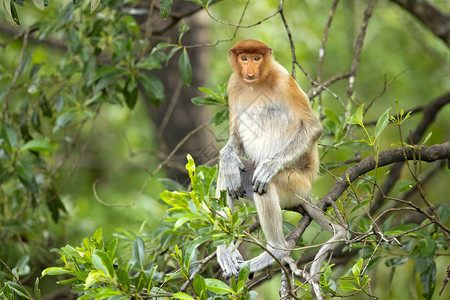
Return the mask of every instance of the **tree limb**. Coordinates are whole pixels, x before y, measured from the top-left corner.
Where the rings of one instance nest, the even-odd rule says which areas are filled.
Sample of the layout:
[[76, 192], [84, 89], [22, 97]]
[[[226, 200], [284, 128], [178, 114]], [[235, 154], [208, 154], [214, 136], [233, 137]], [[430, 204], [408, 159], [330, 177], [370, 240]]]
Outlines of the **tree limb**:
[[[450, 159], [450, 140], [448, 142], [431, 146], [425, 146], [414, 148], [397, 148], [385, 150], [380, 152], [378, 158], [378, 165], [373, 156], [368, 157], [351, 167], [340, 176], [340, 180], [337, 181], [330, 190], [317, 204], [320, 209], [325, 210], [327, 206], [327, 201], [335, 201], [340, 197], [353, 181], [370, 171], [380, 167], [388, 165], [397, 162], [401, 162], [405, 160], [405, 155], [408, 160], [413, 160], [419, 156], [422, 161], [429, 162], [445, 159]], [[287, 239], [292, 240], [298, 243], [303, 233], [309, 225], [312, 218], [305, 214], [296, 227], [287, 237]]]
[[413, 15], [420, 21], [435, 35], [445, 42], [450, 47], [450, 15], [440, 10], [427, 0], [391, 0], [408, 11]]

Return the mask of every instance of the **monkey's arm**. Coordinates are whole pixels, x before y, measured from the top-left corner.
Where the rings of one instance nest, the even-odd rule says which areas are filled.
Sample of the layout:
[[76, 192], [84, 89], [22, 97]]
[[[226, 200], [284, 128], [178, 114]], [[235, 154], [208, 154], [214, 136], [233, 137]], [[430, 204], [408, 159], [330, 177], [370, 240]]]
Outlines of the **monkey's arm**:
[[220, 150], [219, 155], [220, 160], [219, 167], [219, 173], [222, 178], [223, 182], [223, 187], [232, 198], [236, 199], [244, 196], [244, 188], [242, 187], [240, 171], [245, 169], [244, 166], [237, 153], [236, 144], [233, 138], [231, 136], [226, 145]]
[[240, 170], [245, 170], [244, 165], [238, 156], [243, 156], [243, 144], [237, 129], [237, 124], [238, 120], [236, 118], [235, 106], [232, 105], [233, 97], [229, 96], [230, 130], [229, 138], [225, 146], [220, 150], [219, 155], [220, 162], [219, 165], [219, 177], [221, 177], [222, 183], [220, 189], [225, 190], [232, 199], [236, 199], [244, 196], [244, 190], [242, 186]]
[[322, 133], [322, 127], [316, 118], [313, 116], [306, 120], [302, 120], [296, 131], [282, 148], [272, 157], [261, 162], [257, 167], [254, 174], [252, 182], [253, 190], [261, 195], [267, 192], [267, 188], [270, 181], [278, 172], [291, 163], [310, 150], [312, 145], [316, 142]]

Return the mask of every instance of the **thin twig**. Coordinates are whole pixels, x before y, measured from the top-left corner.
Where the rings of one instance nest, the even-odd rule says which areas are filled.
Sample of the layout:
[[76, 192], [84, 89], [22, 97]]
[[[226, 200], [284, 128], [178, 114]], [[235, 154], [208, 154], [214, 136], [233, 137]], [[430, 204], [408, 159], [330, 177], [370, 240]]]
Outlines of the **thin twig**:
[[[231, 37], [227, 39], [222, 39], [218, 40], [214, 43], [199, 44], [193, 45], [188, 45], [184, 47], [188, 48], [209, 47], [214, 47], [218, 45], [219, 43], [228, 42], [233, 40], [236, 38], [238, 30], [243, 27], [237, 25], [233, 33], [232, 37]], [[249, 4], [251, 0], [247, 0], [247, 1], [242, 13], [238, 24], [240, 25], [242, 22], [246, 12]]]
[[189, 280], [185, 282], [185, 284], [180, 288], [180, 292], [185, 292], [187, 289], [189, 285], [193, 280], [196, 275], [199, 274], [207, 263], [216, 256], [216, 251], [213, 252], [213, 253], [201, 260], [199, 266], [194, 270], [189, 278]]
[[356, 41], [355, 50], [352, 64], [350, 70], [350, 76], [347, 89], [347, 101], [350, 101], [354, 91], [354, 85], [356, 73], [359, 63], [362, 50], [367, 29], [370, 18], [371, 18], [373, 9], [377, 0], [371, 0], [366, 9], [364, 13], [364, 16], [360, 31]]
[[287, 21], [284, 15], [284, 11], [282, 8], [280, 11], [280, 15], [284, 25], [289, 40], [291, 51], [292, 63], [292, 67], [291, 74], [294, 79], [296, 78], [296, 72], [295, 68], [296, 56], [295, 52], [296, 52], [291, 32], [287, 23]]
[[[326, 52], [326, 45], [328, 37], [328, 32], [331, 26], [332, 21], [339, 2], [339, 0], [334, 0], [334, 1], [330, 10], [328, 20], [324, 30], [321, 47], [319, 51], [318, 68], [317, 82], [321, 83], [322, 81], [323, 63]], [[323, 119], [324, 117], [322, 105], [322, 96], [323, 95], [319, 94], [318, 108], [320, 119]]]
[[158, 129], [157, 134], [158, 139], [160, 142], [163, 140], [162, 136], [172, 115], [174, 110], [177, 103], [180, 98], [180, 94], [183, 86], [183, 80], [179, 79], [176, 86], [171, 98], [169, 105], [166, 111], [162, 121]]

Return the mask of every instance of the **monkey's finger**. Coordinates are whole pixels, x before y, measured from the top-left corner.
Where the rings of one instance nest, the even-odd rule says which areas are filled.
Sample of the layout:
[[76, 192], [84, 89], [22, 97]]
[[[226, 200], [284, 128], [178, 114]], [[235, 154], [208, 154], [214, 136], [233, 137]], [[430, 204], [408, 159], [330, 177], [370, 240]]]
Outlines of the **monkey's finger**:
[[230, 187], [228, 190], [227, 188], [227, 192], [229, 196], [233, 199], [237, 199], [237, 198], [234, 192]]
[[266, 193], [268, 189], [268, 182], [267, 182], [263, 184], [263, 190], [262, 188], [263, 193]]
[[266, 192], [264, 191], [265, 187], [264, 189], [265, 184], [266, 183], [262, 182], [259, 184], [258, 191], [259, 195], [262, 195]]
[[262, 190], [260, 192], [261, 187], [262, 189], [261, 185], [262, 184], [261, 181], [257, 180], [256, 180], [254, 185], [253, 186], [253, 191], [259, 194], [260, 195], [262, 195]]
[[252, 186], [256, 186], [255, 185], [257, 181], [259, 176], [260, 170], [257, 169], [255, 172], [255, 173], [252, 179]]
[[243, 187], [242, 186], [238, 189], [239, 195], [240, 196], [238, 197], [243, 198], [245, 194], [245, 191]]

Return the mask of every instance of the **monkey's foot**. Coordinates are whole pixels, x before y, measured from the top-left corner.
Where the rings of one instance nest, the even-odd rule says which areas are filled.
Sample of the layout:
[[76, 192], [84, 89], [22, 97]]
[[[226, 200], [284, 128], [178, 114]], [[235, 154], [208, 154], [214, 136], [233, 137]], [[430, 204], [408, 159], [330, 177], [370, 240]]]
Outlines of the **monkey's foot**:
[[270, 253], [266, 252], [266, 251], [262, 253], [258, 256], [250, 260], [250, 273], [252, 273], [265, 269], [276, 261], [275, 258], [280, 261], [286, 256], [290, 256], [291, 252], [287, 250], [272, 247], [269, 245], [265, 246]]
[[224, 278], [229, 278], [233, 276], [237, 277], [242, 266], [243, 266], [244, 262], [243, 258], [239, 251], [236, 249], [234, 244], [230, 244], [229, 246], [223, 245], [218, 246], [217, 251], [217, 259], [222, 270]]

